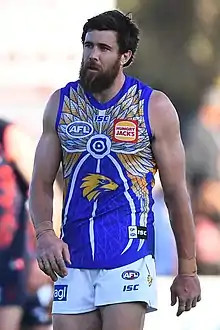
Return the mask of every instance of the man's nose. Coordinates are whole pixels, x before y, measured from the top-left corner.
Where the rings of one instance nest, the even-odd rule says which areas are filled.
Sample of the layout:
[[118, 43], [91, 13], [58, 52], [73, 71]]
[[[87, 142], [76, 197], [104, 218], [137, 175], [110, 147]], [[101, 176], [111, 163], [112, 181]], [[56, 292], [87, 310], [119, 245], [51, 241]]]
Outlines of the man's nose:
[[99, 51], [97, 47], [93, 47], [93, 48], [90, 53], [89, 58], [89, 59], [98, 61], [99, 57]]

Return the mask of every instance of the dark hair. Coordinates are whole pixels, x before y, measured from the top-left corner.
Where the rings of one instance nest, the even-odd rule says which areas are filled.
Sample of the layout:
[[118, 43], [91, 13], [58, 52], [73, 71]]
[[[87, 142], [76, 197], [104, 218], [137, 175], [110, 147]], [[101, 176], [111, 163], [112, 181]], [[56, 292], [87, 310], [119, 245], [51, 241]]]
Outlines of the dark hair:
[[97, 30], [101, 31], [106, 30], [111, 30], [117, 32], [117, 39], [120, 53], [123, 54], [130, 50], [132, 54], [131, 58], [124, 64], [124, 68], [125, 67], [129, 66], [132, 62], [139, 43], [139, 33], [140, 33], [139, 29], [132, 19], [130, 14], [126, 15], [121, 12], [117, 10], [113, 10], [111, 11], [107, 11], [91, 18], [87, 20], [83, 28], [82, 38], [81, 36], [82, 43], [84, 43], [86, 35], [88, 31]]

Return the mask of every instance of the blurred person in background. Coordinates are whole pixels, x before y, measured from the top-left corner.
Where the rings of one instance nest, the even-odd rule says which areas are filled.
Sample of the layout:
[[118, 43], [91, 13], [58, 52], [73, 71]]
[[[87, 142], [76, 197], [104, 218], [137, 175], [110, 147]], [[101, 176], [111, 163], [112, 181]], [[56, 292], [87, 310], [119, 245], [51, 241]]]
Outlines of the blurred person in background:
[[[45, 109], [43, 123], [43, 132], [37, 147], [33, 175], [30, 187], [30, 211], [37, 235], [38, 261], [40, 268], [55, 281], [53, 308], [53, 330], [82, 330], [86, 329], [95, 330], [138, 330], [143, 329], [145, 313], [156, 309], [156, 286], [154, 252], [154, 225], [152, 189], [154, 185], [154, 175], [158, 168], [166, 202], [172, 221], [178, 252], [178, 274], [175, 278], [171, 287], [171, 305], [178, 303], [177, 316], [195, 307], [200, 298], [200, 284], [197, 275], [195, 252], [194, 224], [185, 181], [185, 156], [180, 134], [178, 117], [175, 109], [168, 97], [160, 91], [155, 91], [135, 78], [124, 75], [124, 68], [132, 63], [139, 42], [139, 29], [129, 16], [113, 9], [88, 20], [84, 25], [82, 34], [83, 54], [79, 80], [68, 84], [53, 93]], [[54, 233], [52, 220], [53, 208], [53, 185], [61, 160], [63, 165], [64, 185], [64, 197], [62, 236], [60, 240]]]
[[220, 192], [220, 87], [217, 85], [210, 88], [205, 95], [202, 103], [198, 111], [197, 117], [192, 121], [188, 128], [187, 134], [186, 145], [187, 173], [187, 178], [190, 188], [196, 225], [197, 245], [198, 270], [200, 274], [207, 275], [213, 275], [220, 274], [220, 204], [219, 200]]
[[1, 119], [0, 122], [0, 222], [0, 330], [16, 330], [21, 328], [23, 330], [31, 329], [46, 330], [51, 324], [51, 311], [50, 311], [52, 292], [52, 284], [48, 277], [43, 272], [39, 270], [36, 259], [36, 241], [32, 223], [29, 219], [29, 214], [26, 205], [28, 188], [33, 167], [33, 162], [35, 145], [27, 133], [22, 130], [19, 126]]

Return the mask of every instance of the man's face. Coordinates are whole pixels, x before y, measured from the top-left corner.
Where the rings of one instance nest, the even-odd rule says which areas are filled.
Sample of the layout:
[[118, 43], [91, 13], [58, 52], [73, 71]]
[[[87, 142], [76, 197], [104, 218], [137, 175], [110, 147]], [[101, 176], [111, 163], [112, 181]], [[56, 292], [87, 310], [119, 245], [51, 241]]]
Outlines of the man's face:
[[99, 93], [109, 88], [113, 84], [115, 79], [119, 73], [121, 67], [121, 56], [119, 53], [119, 48], [117, 42], [117, 34], [113, 31], [102, 31], [94, 30], [87, 33], [85, 39], [83, 47], [83, 55], [80, 72], [80, 81], [83, 88], [87, 91], [94, 93]]

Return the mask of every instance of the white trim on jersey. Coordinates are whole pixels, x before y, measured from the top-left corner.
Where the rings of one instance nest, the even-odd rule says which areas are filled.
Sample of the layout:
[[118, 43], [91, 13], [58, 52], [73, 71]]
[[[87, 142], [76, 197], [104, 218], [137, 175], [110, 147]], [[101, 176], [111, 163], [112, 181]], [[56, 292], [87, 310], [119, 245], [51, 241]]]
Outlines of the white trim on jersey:
[[[121, 168], [119, 164], [114, 158], [113, 156], [109, 155], [108, 156], [109, 160], [110, 159], [117, 169], [120, 177], [124, 184], [124, 188], [125, 188], [124, 194], [129, 203], [131, 211], [131, 224], [132, 226], [136, 226], [136, 210], [134, 202], [132, 198], [128, 192], [129, 188], [129, 186], [126, 177], [125, 177]], [[129, 239], [128, 243], [124, 250], [123, 250], [121, 254], [124, 254], [131, 246], [133, 242], [133, 239]]]
[[61, 228], [62, 233], [61, 237], [63, 237], [63, 227], [66, 223], [68, 214], [69, 208], [73, 193], [75, 185], [75, 184], [77, 177], [82, 165], [87, 159], [90, 155], [89, 153], [82, 158], [76, 167], [76, 168], [73, 174], [70, 188], [67, 201], [65, 206], [64, 215], [62, 226], [62, 230]]

